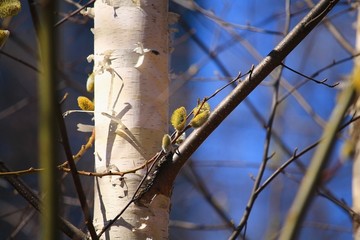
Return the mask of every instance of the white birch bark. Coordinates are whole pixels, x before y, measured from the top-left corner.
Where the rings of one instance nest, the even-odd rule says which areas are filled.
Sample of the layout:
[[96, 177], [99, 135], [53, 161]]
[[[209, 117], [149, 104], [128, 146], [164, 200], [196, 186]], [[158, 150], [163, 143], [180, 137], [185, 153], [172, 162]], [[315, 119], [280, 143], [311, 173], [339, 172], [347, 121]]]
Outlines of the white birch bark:
[[[124, 171], [132, 169], [142, 164], [161, 149], [161, 141], [163, 134], [167, 132], [168, 114], [168, 47], [167, 0], [97, 0], [95, 4], [94, 45], [95, 99], [95, 167], [97, 172], [112, 171]], [[103, 235], [101, 239], [167, 239], [170, 198], [158, 195], [149, 207], [143, 207], [131, 204], [118, 221]], [[123, 179], [117, 176], [97, 178], [95, 182], [94, 213], [94, 223], [97, 233], [112, 219], [117, 215], [130, 200], [146, 170], [140, 170], [133, 174], [126, 174]], [[157, 51], [145, 52], [143, 62], [139, 67], [135, 66], [142, 55], [133, 51], [137, 43], [143, 44], [144, 48], [153, 49]], [[104, 113], [111, 115], [122, 121], [120, 124], [104, 115]]]

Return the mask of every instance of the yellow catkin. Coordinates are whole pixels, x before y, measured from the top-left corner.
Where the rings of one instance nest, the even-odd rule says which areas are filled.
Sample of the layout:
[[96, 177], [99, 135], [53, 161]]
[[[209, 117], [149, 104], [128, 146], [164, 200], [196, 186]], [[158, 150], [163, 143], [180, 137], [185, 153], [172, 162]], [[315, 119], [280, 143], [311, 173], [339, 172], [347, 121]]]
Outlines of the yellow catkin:
[[203, 125], [206, 121], [210, 115], [210, 111], [208, 110], [206, 110], [198, 114], [191, 120], [190, 125], [191, 126], [194, 128], [197, 128]]
[[176, 109], [173, 113], [171, 117], [171, 123], [176, 130], [178, 131], [182, 131], [185, 127], [186, 123], [186, 119], [187, 113], [185, 107], [181, 107], [177, 109]]
[[7, 30], [0, 30], [0, 49], [1, 49], [3, 45], [4, 45], [10, 34], [11, 33]]
[[193, 110], [193, 114], [200, 113], [201, 113], [207, 110], [210, 111], [210, 106], [208, 102], [204, 102], [204, 103], [199, 111], [199, 107], [200, 107], [202, 103], [199, 103], [198, 106], [196, 106]]
[[78, 105], [80, 108], [80, 109], [88, 111], [94, 111], [94, 105], [92, 101], [86, 97], [84, 96], [80, 96], [78, 98], [77, 97]]
[[167, 134], [165, 134], [162, 139], [162, 150], [166, 153], [170, 152], [171, 150], [171, 139], [169, 135]]
[[1, 0], [0, 3], [0, 18], [6, 18], [4, 17], [14, 16], [18, 14], [20, 12], [21, 8], [21, 4], [19, 0]]

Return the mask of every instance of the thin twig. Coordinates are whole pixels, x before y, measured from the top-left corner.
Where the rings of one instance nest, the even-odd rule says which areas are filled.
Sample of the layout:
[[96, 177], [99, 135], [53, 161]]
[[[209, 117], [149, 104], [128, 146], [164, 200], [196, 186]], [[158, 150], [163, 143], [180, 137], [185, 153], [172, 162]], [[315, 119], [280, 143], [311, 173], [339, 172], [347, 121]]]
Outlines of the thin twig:
[[65, 17], [59, 21], [54, 25], [55, 28], [59, 26], [71, 17], [79, 13], [79, 12], [95, 2], [95, 0], [90, 0], [90, 1], [80, 8], [77, 9], [69, 14]]
[[176, 220], [171, 220], [169, 224], [169, 227], [172, 228], [179, 228], [189, 230], [207, 230], [205, 231], [213, 230], [215, 231], [227, 229], [229, 225], [225, 224], [221, 225], [222, 224], [216, 225], [209, 225], [197, 224], [189, 222], [182, 221]]
[[[291, 96], [295, 98], [298, 103], [305, 111], [317, 124], [323, 128], [325, 126], [326, 122], [321, 116], [318, 115], [310, 105], [303, 95], [298, 92], [288, 81], [281, 81], [281, 86], [285, 88], [290, 94], [291, 91]], [[279, 102], [279, 104], [285, 99], [282, 97], [281, 96], [278, 102]]]
[[[92, 147], [95, 139], [95, 131], [93, 130], [91, 135], [86, 143], [87, 144], [82, 145], [80, 149], [76, 154], [72, 156], [73, 160], [77, 162], [77, 161], [81, 159], [84, 154]], [[66, 161], [58, 166], [58, 168], [63, 170], [68, 166], [68, 162]]]
[[313, 29], [321, 20], [321, 18], [315, 18], [321, 13], [327, 13], [338, 1], [329, 1], [323, 0], [306, 16], [295, 27], [274, 49], [274, 50], [257, 65], [251, 75], [251, 80], [249, 76], [230, 93], [218, 106], [210, 115], [208, 120], [204, 124], [203, 126], [193, 131], [179, 147], [180, 155], [174, 155], [173, 163], [165, 167], [167, 167], [166, 171], [162, 171], [157, 176], [153, 183], [152, 188], [160, 188], [164, 195], [169, 196], [172, 191], [164, 189], [163, 181], [173, 182], [177, 174], [190, 156], [217, 127], [269, 74], [278, 66], [279, 66], [284, 59]]
[[[356, 52], [355, 50], [349, 42], [345, 39], [341, 33], [331, 22], [327, 17], [325, 17], [322, 22], [328, 30], [333, 36], [338, 43], [350, 54], [354, 54]], [[305, 0], [306, 4], [311, 8], [315, 5], [314, 4], [312, 0]]]
[[[33, 206], [36, 210], [40, 212], [41, 210], [41, 206], [42, 204], [38, 196], [34, 193], [32, 191], [21, 179], [16, 176], [6, 176], [5, 178], [27, 202]], [[74, 226], [69, 222], [63, 219], [64, 218], [59, 218], [60, 223], [60, 227], [64, 233], [72, 239], [86, 239], [86, 234], [81, 231]], [[9, 170], [2, 161], [1, 163], [0, 161], [0, 172], [9, 172]]]
[[282, 71], [282, 67], [278, 72], [278, 77], [274, 85], [274, 91], [272, 103], [272, 107], [266, 129], [266, 133], [264, 150], [261, 164], [258, 171], [257, 176], [254, 182], [252, 192], [250, 196], [243, 215], [238, 225], [229, 238], [232, 240], [237, 238], [246, 225], [252, 209], [258, 195], [254, 194], [261, 183], [264, 172], [265, 172], [267, 163], [269, 158], [269, 154], [271, 138], [273, 125], [278, 105], [277, 103], [278, 99], [280, 82]]
[[151, 173], [151, 172], [154, 168], [156, 163], [163, 157], [164, 157], [164, 152], [162, 151], [158, 153], [151, 159], [155, 159], [154, 160], [152, 164], [138, 185], [131, 199], [115, 217], [109, 221], [107, 225], [104, 226], [102, 230], [98, 233], [97, 237], [100, 238], [104, 232], [110, 228], [121, 216], [127, 209], [131, 204], [138, 200], [141, 196], [141, 189], [143, 186], [146, 180]]
[[4, 50], [0, 50], [0, 54], [1, 54], [15, 61], [20, 63], [25, 66], [35, 71], [35, 72], [39, 72], [39, 69], [36, 67], [27, 62], [22, 59], [16, 57], [3, 51]]
[[331, 148], [334, 142], [338, 129], [345, 114], [353, 99], [355, 92], [352, 86], [350, 86], [341, 94], [339, 101], [333, 112], [329, 122], [325, 128], [323, 134], [323, 139], [316, 151], [311, 161], [309, 168], [304, 177], [294, 201], [290, 209], [284, 226], [281, 232], [279, 239], [283, 240], [292, 239], [294, 238], [299, 230], [300, 224], [312, 199], [312, 193], [314, 192], [316, 185], [319, 181], [320, 177], [320, 172], [325, 165], [331, 152]]
[[57, 118], [60, 130], [61, 137], [63, 146], [67, 160], [67, 164], [69, 165], [74, 184], [76, 189], [82, 210], [84, 215], [85, 221], [85, 223], [89, 231], [91, 238], [94, 240], [98, 239], [91, 217], [90, 210], [88, 206], [86, 198], [80, 179], [79, 175], [77, 174], [77, 170], [75, 162], [72, 154], [64, 120], [59, 105], [57, 105]]
[[235, 228], [235, 226], [233, 222], [220, 204], [215, 199], [207, 188], [205, 183], [200, 177], [193, 165], [191, 161], [190, 164], [185, 166], [185, 170], [187, 169], [188, 171], [184, 173], [187, 178], [191, 181], [193, 185], [197, 187], [198, 190], [209, 204], [210, 204], [215, 211], [225, 223], [226, 224], [225, 226], [232, 229], [233, 231]]
[[[357, 54], [353, 55], [352, 55], [348, 57], [341, 59], [337, 61], [334, 61], [331, 63], [318, 70], [309, 76], [312, 78], [316, 77], [317, 76], [321, 73], [337, 65], [344, 63], [353, 59], [360, 56], [360, 53]], [[281, 102], [285, 100], [288, 96], [308, 82], [308, 79], [305, 79], [297, 84], [290, 90], [279, 99], [279, 102]]]
[[[278, 104], [279, 92], [280, 82], [282, 74], [283, 69], [282, 67], [278, 70], [277, 75], [278, 75], [274, 83], [274, 91], [272, 103], [272, 107], [268, 122], [266, 126], [266, 131], [265, 144], [263, 156], [261, 164], [259, 168], [258, 173], [253, 186], [252, 192], [249, 199], [244, 213], [241, 219], [239, 224], [236, 228], [231, 235], [229, 239], [234, 239], [238, 237], [238, 236], [246, 225], [251, 212], [253, 206], [258, 195], [255, 193], [258, 187], [260, 186], [264, 172], [265, 172], [267, 163], [270, 158], [269, 155], [270, 146], [273, 126], [277, 110]], [[284, 30], [285, 35], [288, 33], [290, 24], [290, 5], [288, 0], [285, 5], [287, 15]], [[251, 76], [248, 77], [251, 78]]]
[[325, 79], [320, 81], [308, 76], [307, 76], [304, 74], [300, 72], [295, 70], [296, 69], [290, 68], [288, 65], [287, 67], [284, 63], [280, 64], [287, 69], [307, 79], [319, 84], [322, 84], [328, 87], [333, 88], [339, 84], [340, 83], [336, 83], [332, 85], [330, 85], [326, 83], [327, 79]]
[[242, 25], [228, 22], [223, 20], [212, 12], [204, 9], [194, 2], [193, 3], [193, 8], [194, 10], [199, 12], [205, 16], [212, 20], [216, 23], [224, 28], [232, 27], [233, 28], [238, 29], [251, 31], [253, 32], [264, 33], [274, 35], [278, 35], [283, 36], [285, 35], [281, 32], [272, 30], [268, 30], [248, 25]]

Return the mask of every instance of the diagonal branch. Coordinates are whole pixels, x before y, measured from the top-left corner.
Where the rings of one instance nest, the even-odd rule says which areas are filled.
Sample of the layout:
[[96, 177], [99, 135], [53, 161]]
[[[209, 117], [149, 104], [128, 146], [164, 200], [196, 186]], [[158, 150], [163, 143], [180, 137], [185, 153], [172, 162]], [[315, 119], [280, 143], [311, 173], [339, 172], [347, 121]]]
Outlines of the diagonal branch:
[[322, 0], [306, 15], [284, 39], [259, 63], [252, 73], [231, 92], [217, 107], [202, 127], [194, 131], [182, 144], [179, 149], [180, 155], [175, 155], [172, 163], [163, 165], [165, 169], [157, 175], [148, 191], [141, 196], [148, 202], [157, 194], [163, 194], [167, 196], [171, 196], [172, 184], [176, 176], [187, 160], [204, 141], [245, 98], [271, 73], [298, 44], [303, 40], [338, 2], [337, 0]]
[[79, 175], [77, 174], [77, 170], [76, 166], [75, 161], [71, 152], [69, 140], [67, 134], [65, 123], [60, 110], [60, 106], [58, 104], [57, 107], [57, 118], [59, 126], [62, 141], [66, 157], [67, 157], [67, 162], [70, 168], [70, 170], [80, 203], [84, 215], [85, 221], [85, 223], [88, 229], [92, 239], [98, 239], [96, 233], [94, 226], [93, 226], [89, 208], [87, 202], [86, 198], [80, 179]]
[[[38, 196], [34, 193], [32, 191], [21, 179], [16, 176], [5, 176], [4, 178], [11, 184], [22, 197], [26, 199], [28, 203], [32, 205], [36, 210], [40, 212], [41, 210], [41, 201]], [[86, 234], [81, 231], [74, 226], [69, 222], [62, 218], [59, 218], [60, 226], [61, 230], [69, 237], [72, 239], [86, 239]], [[0, 162], [0, 172], [9, 172], [9, 169], [6, 167], [4, 163]]]
[[[323, 23], [330, 33], [332, 34], [335, 39], [344, 49], [346, 51], [350, 54], [352, 54], [356, 53], [356, 51], [352, 46], [345, 38], [341, 33], [331, 22], [328, 18], [324, 18]], [[309, 7], [313, 7], [314, 5], [313, 1], [311, 0], [305, 0], [306, 3]]]
[[355, 92], [352, 86], [350, 86], [342, 92], [338, 103], [334, 110], [330, 119], [323, 133], [323, 139], [320, 143], [311, 161], [311, 163], [303, 179], [294, 201], [290, 209], [283, 229], [279, 238], [280, 240], [293, 239], [299, 230], [299, 226], [305, 215], [307, 209], [311, 202], [316, 185], [319, 181], [321, 176], [320, 172], [327, 162], [333, 145], [336, 138], [337, 131], [345, 114], [353, 99]]

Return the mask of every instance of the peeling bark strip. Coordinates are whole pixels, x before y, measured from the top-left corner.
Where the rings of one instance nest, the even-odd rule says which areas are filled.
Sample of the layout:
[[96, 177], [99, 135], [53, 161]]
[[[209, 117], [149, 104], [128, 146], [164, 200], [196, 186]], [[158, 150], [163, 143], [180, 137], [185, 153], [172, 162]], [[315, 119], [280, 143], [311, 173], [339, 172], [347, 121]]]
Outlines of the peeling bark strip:
[[[95, 167], [97, 172], [112, 171], [122, 171], [138, 167], [160, 150], [162, 137], [168, 130], [168, 31], [168, 0], [100, 0], [95, 2], [95, 25], [93, 30], [95, 51], [93, 56], [94, 62], [95, 85], [94, 89], [95, 101]], [[131, 204], [121, 216], [101, 237], [101, 239], [167, 239], [170, 201], [169, 197], [159, 196], [147, 207]], [[94, 224], [97, 232], [104, 228], [130, 201], [146, 171], [146, 169], [122, 177], [116, 176], [103, 177], [95, 179], [94, 216]]]

